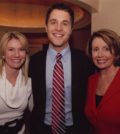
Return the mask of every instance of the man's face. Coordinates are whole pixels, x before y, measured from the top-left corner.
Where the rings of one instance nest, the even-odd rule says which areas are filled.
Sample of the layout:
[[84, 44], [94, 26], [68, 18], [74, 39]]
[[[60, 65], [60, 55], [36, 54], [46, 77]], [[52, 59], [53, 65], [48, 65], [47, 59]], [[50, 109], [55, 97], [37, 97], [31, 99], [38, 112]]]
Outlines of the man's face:
[[51, 43], [53, 48], [58, 51], [60, 51], [66, 47], [67, 47], [69, 38], [72, 32], [71, 20], [70, 17], [69, 13], [66, 13], [68, 12], [62, 10], [54, 9], [51, 13], [46, 26], [46, 30], [48, 35], [48, 37]]

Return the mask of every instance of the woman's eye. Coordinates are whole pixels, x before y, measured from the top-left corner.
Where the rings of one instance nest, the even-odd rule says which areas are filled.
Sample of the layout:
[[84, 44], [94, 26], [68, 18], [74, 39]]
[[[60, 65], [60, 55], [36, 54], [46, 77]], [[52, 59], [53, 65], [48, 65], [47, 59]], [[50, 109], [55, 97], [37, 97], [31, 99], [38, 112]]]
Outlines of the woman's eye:
[[99, 48], [93, 48], [92, 51], [94, 51], [94, 52], [99, 50], [97, 49]]
[[8, 51], [13, 51], [13, 48], [9, 48]]
[[111, 50], [107, 47], [103, 48], [107, 51], [109, 51]]
[[26, 51], [26, 49], [25, 48], [21, 48], [20, 51]]

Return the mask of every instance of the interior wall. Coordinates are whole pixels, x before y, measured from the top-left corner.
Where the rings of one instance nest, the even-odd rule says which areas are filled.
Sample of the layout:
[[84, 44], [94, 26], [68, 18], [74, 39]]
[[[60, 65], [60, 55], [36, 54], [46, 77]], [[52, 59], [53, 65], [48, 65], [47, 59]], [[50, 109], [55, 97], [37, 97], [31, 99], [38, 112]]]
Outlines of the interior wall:
[[96, 12], [92, 14], [92, 23], [91, 30], [92, 32], [102, 28], [108, 28], [115, 31], [116, 32], [120, 35], [120, 16], [119, 18], [120, 14], [120, 0], [99, 0], [99, 8], [98, 12]]
[[91, 26], [90, 25], [86, 27], [78, 30], [73, 31], [73, 34], [72, 34], [70, 43], [72, 43], [72, 46], [75, 48], [79, 49], [83, 51], [86, 51], [86, 46], [90, 36], [91, 36]]

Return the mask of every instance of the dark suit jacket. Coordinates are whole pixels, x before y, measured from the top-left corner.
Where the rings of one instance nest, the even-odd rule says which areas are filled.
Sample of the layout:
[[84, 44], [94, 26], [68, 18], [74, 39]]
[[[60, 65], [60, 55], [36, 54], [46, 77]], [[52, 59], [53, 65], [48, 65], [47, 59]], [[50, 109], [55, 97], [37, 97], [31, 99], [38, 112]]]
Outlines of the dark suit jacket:
[[[86, 127], [87, 127], [86, 121], [83, 113], [84, 105], [86, 94], [86, 88], [88, 75], [91, 71], [90, 65], [86, 56], [82, 51], [76, 50], [71, 48], [71, 52], [72, 74], [72, 110], [74, 126], [78, 133], [87, 129]], [[41, 52], [39, 52], [31, 57], [30, 64], [30, 68], [29, 72], [30, 76], [32, 79], [32, 85], [34, 101], [35, 105], [32, 113], [31, 122], [31, 129], [33, 132], [35, 134], [40, 131], [39, 129], [41, 128], [44, 120], [45, 111], [46, 97], [46, 84], [45, 79], [46, 73], [46, 55], [47, 49], [45, 49]]]
[[100, 75], [99, 73], [93, 74], [95, 75], [90, 76], [89, 81], [88, 92], [86, 104], [85, 111], [86, 114], [93, 127], [93, 131], [92, 134], [120, 134], [120, 99], [120, 68], [118, 72], [112, 82], [108, 88], [106, 93], [105, 94], [97, 107], [96, 106], [96, 91], [98, 80]]

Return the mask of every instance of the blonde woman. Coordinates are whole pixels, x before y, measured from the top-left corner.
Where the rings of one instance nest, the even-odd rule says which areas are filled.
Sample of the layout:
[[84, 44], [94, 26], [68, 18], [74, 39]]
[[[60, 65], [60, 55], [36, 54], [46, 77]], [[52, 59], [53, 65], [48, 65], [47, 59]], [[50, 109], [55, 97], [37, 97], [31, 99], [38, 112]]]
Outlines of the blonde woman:
[[26, 38], [22, 33], [16, 32], [7, 32], [1, 37], [0, 44], [0, 134], [23, 134], [25, 129], [24, 120], [24, 112], [26, 109], [28, 105], [30, 110], [32, 110], [33, 104], [31, 86], [31, 80], [28, 76], [28, 65], [29, 61], [28, 48], [28, 42]]

